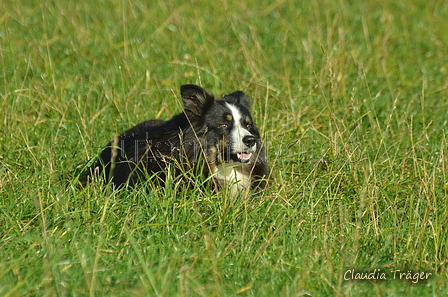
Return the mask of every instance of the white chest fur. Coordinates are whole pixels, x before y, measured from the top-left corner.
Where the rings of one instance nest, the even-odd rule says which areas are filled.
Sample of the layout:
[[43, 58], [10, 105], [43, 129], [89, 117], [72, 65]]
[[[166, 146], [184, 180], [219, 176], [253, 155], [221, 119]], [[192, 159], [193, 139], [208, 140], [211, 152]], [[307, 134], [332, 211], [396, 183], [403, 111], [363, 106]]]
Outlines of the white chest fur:
[[231, 196], [236, 196], [243, 193], [250, 188], [251, 180], [249, 176], [241, 172], [241, 165], [235, 165], [224, 163], [225, 164], [220, 164], [216, 166], [215, 178], [226, 188], [230, 189]]

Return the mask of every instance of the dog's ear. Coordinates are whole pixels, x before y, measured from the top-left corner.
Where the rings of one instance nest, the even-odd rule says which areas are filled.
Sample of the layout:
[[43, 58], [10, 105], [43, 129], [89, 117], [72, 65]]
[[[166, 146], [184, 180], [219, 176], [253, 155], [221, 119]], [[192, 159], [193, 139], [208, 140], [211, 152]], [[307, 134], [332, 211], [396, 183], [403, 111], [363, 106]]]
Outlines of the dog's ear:
[[181, 85], [181, 94], [185, 112], [188, 116], [193, 117], [203, 114], [205, 110], [209, 108], [212, 104], [214, 100], [214, 96], [206, 91], [201, 87], [196, 85], [192, 85]]
[[244, 92], [240, 91], [237, 91], [230, 94], [224, 96], [223, 99], [229, 103], [236, 105], [241, 105], [245, 107], [248, 111], [250, 108], [250, 103], [248, 99], [248, 97]]

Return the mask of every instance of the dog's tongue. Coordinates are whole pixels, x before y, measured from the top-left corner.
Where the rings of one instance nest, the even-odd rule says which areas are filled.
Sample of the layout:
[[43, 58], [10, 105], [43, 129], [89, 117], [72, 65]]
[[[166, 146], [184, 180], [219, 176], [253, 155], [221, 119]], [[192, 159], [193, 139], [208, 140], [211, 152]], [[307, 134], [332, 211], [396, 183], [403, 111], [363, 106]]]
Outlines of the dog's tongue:
[[248, 159], [251, 157], [251, 154], [244, 153], [241, 153], [237, 154], [238, 158], [243, 160]]

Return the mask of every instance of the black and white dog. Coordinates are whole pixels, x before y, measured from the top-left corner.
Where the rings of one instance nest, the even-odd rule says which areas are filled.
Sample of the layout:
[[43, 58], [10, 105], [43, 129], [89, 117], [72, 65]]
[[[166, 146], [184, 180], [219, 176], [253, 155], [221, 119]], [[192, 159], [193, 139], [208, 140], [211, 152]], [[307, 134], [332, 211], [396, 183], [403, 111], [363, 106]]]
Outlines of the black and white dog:
[[137, 125], [114, 139], [102, 152], [94, 170], [90, 174], [100, 174], [118, 186], [127, 184], [131, 186], [146, 179], [150, 176], [157, 173], [162, 182], [166, 177], [165, 173], [169, 164], [174, 165], [178, 173], [180, 168], [198, 168], [205, 177], [211, 176], [214, 183], [221, 187], [228, 187], [233, 196], [249, 189], [263, 189], [266, 183], [265, 179], [268, 171], [265, 149], [263, 145], [257, 128], [250, 115], [248, 98], [243, 92], [238, 91], [225, 96], [219, 100], [215, 100], [214, 96], [197, 85], [182, 85], [181, 94], [184, 107], [184, 112], [167, 121], [157, 120], [148, 120]]

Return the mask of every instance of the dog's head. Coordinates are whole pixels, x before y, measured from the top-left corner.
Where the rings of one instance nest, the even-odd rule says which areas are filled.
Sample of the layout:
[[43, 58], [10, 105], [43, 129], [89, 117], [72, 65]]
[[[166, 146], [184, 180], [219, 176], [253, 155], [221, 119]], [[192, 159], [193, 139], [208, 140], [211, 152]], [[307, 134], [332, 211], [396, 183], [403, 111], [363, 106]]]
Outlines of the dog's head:
[[253, 120], [249, 111], [250, 105], [247, 96], [243, 92], [239, 91], [227, 95], [220, 99], [215, 100], [214, 96], [198, 86], [194, 85], [184, 85], [180, 88], [186, 116], [192, 124], [196, 133], [198, 138], [204, 139], [207, 150], [215, 150], [217, 163], [252, 163], [265, 161], [264, 151], [258, 130]]

